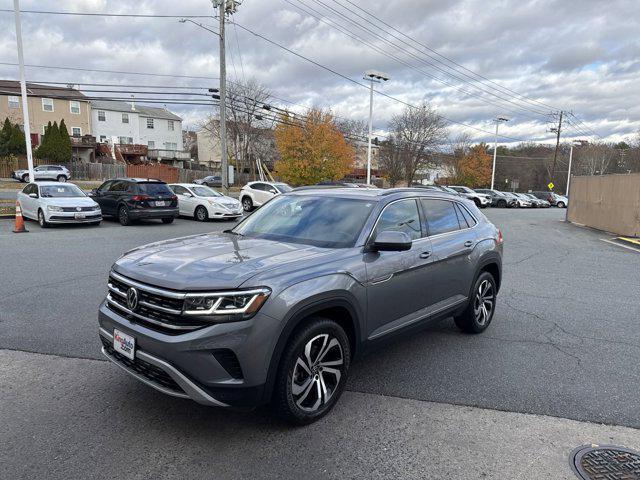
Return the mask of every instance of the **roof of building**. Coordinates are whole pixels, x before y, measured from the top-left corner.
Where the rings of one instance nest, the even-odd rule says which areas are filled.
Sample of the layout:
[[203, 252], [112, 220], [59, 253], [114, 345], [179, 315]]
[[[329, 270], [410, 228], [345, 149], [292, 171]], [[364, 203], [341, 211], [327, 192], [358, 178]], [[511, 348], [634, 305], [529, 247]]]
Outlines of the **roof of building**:
[[182, 121], [182, 118], [164, 108], [154, 107], [134, 103], [135, 106], [133, 110], [131, 103], [120, 101], [92, 100], [91, 103], [93, 109], [105, 110], [130, 113], [128, 112], [138, 113], [140, 116], [179, 121]]
[[[80, 100], [86, 100], [86, 97], [79, 91], [75, 89], [67, 87], [60, 87], [50, 86], [32, 83], [27, 83], [27, 96], [51, 98], [73, 99]], [[21, 90], [19, 81], [7, 80], [0, 80], [0, 94], [11, 95], [20, 95]]]

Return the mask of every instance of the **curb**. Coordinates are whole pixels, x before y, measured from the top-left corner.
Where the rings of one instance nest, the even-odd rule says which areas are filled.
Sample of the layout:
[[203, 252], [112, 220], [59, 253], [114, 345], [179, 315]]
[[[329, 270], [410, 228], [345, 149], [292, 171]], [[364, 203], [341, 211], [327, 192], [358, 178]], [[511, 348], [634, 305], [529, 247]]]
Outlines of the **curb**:
[[616, 240], [625, 242], [633, 244], [635, 246], [636, 246], [640, 247], [640, 238], [626, 237], [624, 237], [620, 236], [616, 238]]

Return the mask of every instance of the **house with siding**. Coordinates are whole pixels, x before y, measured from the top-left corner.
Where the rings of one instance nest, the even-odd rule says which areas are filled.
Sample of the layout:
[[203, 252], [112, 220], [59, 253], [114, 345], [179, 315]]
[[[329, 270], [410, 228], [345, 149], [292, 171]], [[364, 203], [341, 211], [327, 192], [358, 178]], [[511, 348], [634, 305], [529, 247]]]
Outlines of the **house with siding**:
[[[126, 145], [144, 146], [146, 151], [144, 154], [148, 159], [177, 166], [182, 166], [183, 162], [190, 159], [190, 153], [183, 150], [182, 123], [182, 118], [164, 108], [141, 105], [134, 102], [108, 101], [91, 101], [91, 115], [94, 134], [100, 143], [107, 143], [112, 147]], [[123, 151], [135, 150], [130, 147], [119, 149]], [[136, 148], [138, 154], [144, 149]]]

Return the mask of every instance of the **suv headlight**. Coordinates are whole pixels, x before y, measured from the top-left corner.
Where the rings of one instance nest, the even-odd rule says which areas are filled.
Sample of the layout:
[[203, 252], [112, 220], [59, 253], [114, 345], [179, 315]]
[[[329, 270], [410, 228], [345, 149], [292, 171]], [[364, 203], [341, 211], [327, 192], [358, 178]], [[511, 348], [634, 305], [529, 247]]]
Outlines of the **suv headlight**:
[[47, 208], [48, 211], [55, 212], [63, 212], [62, 207], [50, 205], [48, 205]]
[[209, 316], [233, 316], [231, 320], [236, 320], [248, 318], [257, 312], [267, 299], [271, 292], [269, 288], [255, 288], [257, 289], [235, 291], [231, 292], [209, 293], [204, 294], [192, 293], [186, 295], [184, 302], [184, 308], [183, 313], [186, 315]]

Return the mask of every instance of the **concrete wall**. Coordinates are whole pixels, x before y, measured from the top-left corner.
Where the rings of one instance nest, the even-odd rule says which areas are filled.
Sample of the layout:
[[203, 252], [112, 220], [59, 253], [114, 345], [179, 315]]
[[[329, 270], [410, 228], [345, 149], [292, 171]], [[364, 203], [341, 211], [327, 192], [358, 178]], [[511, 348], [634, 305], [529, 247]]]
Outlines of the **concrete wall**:
[[640, 236], [640, 174], [623, 175], [586, 176], [572, 177], [570, 185], [570, 195], [567, 219], [573, 222], [620, 235], [631, 236]]

